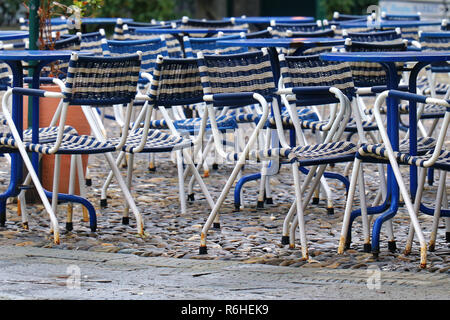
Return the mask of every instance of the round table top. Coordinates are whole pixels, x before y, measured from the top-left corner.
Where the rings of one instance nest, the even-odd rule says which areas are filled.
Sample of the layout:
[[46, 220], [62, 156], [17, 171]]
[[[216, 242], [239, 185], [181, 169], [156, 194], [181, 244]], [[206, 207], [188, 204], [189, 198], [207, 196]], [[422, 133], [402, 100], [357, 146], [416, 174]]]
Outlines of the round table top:
[[[236, 17], [234, 18], [236, 22], [241, 23], [270, 23], [271, 20], [274, 20], [279, 23], [300, 23], [315, 22], [315, 17], [301, 16], [263, 16], [261, 17]], [[228, 18], [223, 19], [228, 21], [231, 19], [229, 16]]]
[[446, 61], [450, 60], [450, 51], [424, 51], [420, 52], [414, 51], [404, 51], [400, 52], [329, 52], [320, 54], [321, 59], [325, 60], [334, 61], [364, 62], [433, 62]]
[[341, 45], [345, 43], [345, 39], [327, 38], [318, 37], [316, 38], [265, 38], [243, 39], [225, 40], [221, 40], [217, 41], [217, 45], [223, 47], [231, 46], [254, 47], [283, 47], [288, 48], [300, 46], [306, 46], [329, 45]]
[[19, 39], [24, 39], [29, 37], [29, 35], [28, 31], [10, 30], [1, 30], [0, 33], [0, 41], [14, 40]]
[[414, 21], [406, 20], [408, 21], [400, 20], [390, 20], [374, 21], [370, 22], [362, 20], [358, 21], [341, 22], [339, 26], [343, 29], [348, 28], [361, 28], [365, 27], [372, 28], [394, 28], [398, 27], [403, 28], [413, 27], [428, 26], [437, 26], [441, 25], [442, 21], [440, 20], [426, 20]]
[[[7, 61], [42, 61], [65, 60], [69, 60], [73, 51], [67, 50], [0, 50], [0, 60]], [[93, 53], [86, 51], [79, 51], [78, 54], [83, 55], [89, 55]]]

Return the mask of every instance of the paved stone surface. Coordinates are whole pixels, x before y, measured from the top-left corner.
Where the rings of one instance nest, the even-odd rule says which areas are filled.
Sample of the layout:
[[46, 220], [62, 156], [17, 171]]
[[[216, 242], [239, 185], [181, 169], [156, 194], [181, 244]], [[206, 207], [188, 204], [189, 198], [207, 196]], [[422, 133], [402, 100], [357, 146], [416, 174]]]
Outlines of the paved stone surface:
[[[398, 250], [391, 252], [387, 251], [387, 235], [383, 227], [381, 237], [381, 251], [378, 259], [362, 251], [361, 221], [357, 219], [353, 225], [352, 247], [342, 255], [336, 255], [346, 198], [342, 183], [329, 179], [335, 215], [328, 215], [323, 192], [318, 205], [308, 204], [305, 218], [309, 250], [311, 257], [309, 261], [302, 261], [298, 238], [294, 249], [280, 243], [283, 221], [294, 198], [293, 182], [290, 167], [284, 165], [279, 174], [271, 178], [273, 205], [265, 205], [265, 209], [255, 209], [259, 182], [250, 182], [245, 185], [243, 196], [245, 202], [239, 213], [234, 211], [233, 188], [220, 212], [221, 230], [210, 230], [207, 237], [208, 255], [199, 255], [200, 231], [208, 216], [210, 209], [198, 186], [194, 186], [195, 201], [189, 202], [186, 214], [180, 214], [176, 166], [169, 155], [157, 155], [157, 172], [148, 172], [148, 155], [137, 155], [133, 180], [133, 195], [144, 217], [146, 237], [137, 237], [134, 218], [130, 214], [130, 226], [123, 226], [121, 222], [125, 201], [117, 184], [113, 183], [108, 192], [108, 208], [99, 208], [101, 186], [108, 172], [102, 155], [90, 157], [92, 186], [88, 188], [88, 198], [97, 209], [98, 229], [95, 234], [90, 231], [88, 222], [82, 221], [81, 208], [76, 204], [74, 215], [74, 231], [64, 231], [67, 204], [58, 205], [58, 217], [62, 233], [60, 245], [54, 245], [49, 230], [49, 219], [41, 205], [34, 203], [27, 206], [30, 213], [29, 230], [24, 230], [14, 202], [7, 204], [7, 225], [0, 229], [0, 243], [6, 255], [11, 255], [11, 259], [2, 259], [0, 291], [4, 297], [63, 298], [98, 298], [115, 297], [119, 299], [162, 298], [198, 298], [262, 299], [355, 298], [374, 298], [385, 299], [431, 297], [448, 298], [448, 283], [450, 252], [449, 244], [445, 240], [445, 224], [441, 218], [435, 252], [429, 252], [427, 270], [419, 269], [418, 242], [414, 242], [413, 252], [407, 256], [402, 253], [409, 228], [409, 217], [402, 207], [392, 221]], [[232, 169], [232, 164], [220, 164], [218, 170], [211, 170], [209, 177], [204, 180], [214, 199], [218, 197]], [[82, 274], [87, 276], [81, 291], [67, 290], [65, 274], [67, 265], [80, 265]], [[379, 188], [375, 166], [368, 164], [365, 168], [368, 202], [372, 203]], [[373, 271], [381, 271], [383, 284], [381, 291], [367, 289], [367, 279]], [[7, 161], [0, 161], [0, 180], [5, 190], [9, 179]], [[432, 206], [437, 186], [426, 186], [424, 202]], [[421, 214], [420, 219], [426, 238], [429, 238], [432, 218]], [[260, 164], [248, 164], [242, 174], [259, 173]], [[343, 173], [344, 165], [337, 165], [329, 171]], [[33, 268], [40, 269], [41, 273], [33, 272]], [[360, 204], [356, 199], [354, 209]], [[222, 291], [216, 291], [215, 286], [219, 286]], [[395, 294], [390, 288], [398, 288]]]
[[217, 300], [268, 299], [417, 299], [438, 300], [449, 299], [449, 277], [445, 274], [413, 273], [382, 271], [375, 278], [380, 280], [373, 281], [374, 272], [360, 269], [354, 270], [332, 270], [325, 268], [302, 268], [249, 264], [233, 261], [212, 261], [155, 257], [141, 257], [125, 254], [99, 252], [94, 255], [90, 252], [28, 247], [19, 247], [1, 246], [0, 251], [2, 258], [0, 262], [0, 299], [134, 299], [195, 300], [212, 299]]

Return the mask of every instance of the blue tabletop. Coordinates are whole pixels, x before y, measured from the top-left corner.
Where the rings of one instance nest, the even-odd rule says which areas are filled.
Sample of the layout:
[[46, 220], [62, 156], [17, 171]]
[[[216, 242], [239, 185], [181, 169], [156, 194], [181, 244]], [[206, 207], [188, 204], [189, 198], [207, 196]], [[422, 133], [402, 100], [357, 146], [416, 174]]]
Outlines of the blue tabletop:
[[24, 39], [29, 37], [29, 35], [28, 31], [7, 30], [6, 30], [2, 30], [1, 32], [0, 30], [0, 40], [3, 41], [20, 39]]
[[363, 27], [376, 28], [394, 28], [398, 27], [403, 28], [411, 27], [430, 26], [437, 26], [441, 25], [442, 21], [440, 20], [431, 20], [409, 21], [398, 21], [394, 20], [382, 21], [375, 21], [369, 22], [365, 21], [359, 21], [341, 22], [339, 26], [343, 29], [348, 28], [359, 28]]
[[321, 59], [325, 60], [334, 61], [364, 62], [437, 62], [450, 60], [450, 51], [425, 51], [421, 52], [413, 51], [404, 51], [402, 52], [333, 52], [320, 54]]
[[[108, 18], [104, 17], [92, 18], [85, 17], [87, 18], [81, 18], [82, 25], [83, 24], [116, 24], [118, 18]], [[51, 21], [54, 22], [58, 23], [59, 22], [63, 22], [64, 20], [60, 18], [52, 18]], [[134, 19], [128, 18], [121, 18], [124, 23], [132, 22], [133, 20]], [[70, 23], [71, 18], [64, 21], [67, 21]]]
[[[298, 16], [275, 16], [273, 17], [269, 16], [266, 16], [262, 17], [235, 17], [235, 22], [240, 23], [270, 23], [271, 20], [274, 20], [279, 23], [302, 23], [313, 22], [315, 21], [314, 17]], [[224, 20], [228, 21], [232, 18], [229, 17], [228, 18], [224, 18]]]
[[140, 27], [135, 29], [137, 34], [138, 33], [147, 33], [164, 34], [162, 33], [171, 34], [177, 34], [184, 33], [195, 34], [216, 33], [220, 32], [227, 33], [238, 33], [243, 32], [245, 33], [249, 30], [245, 29], [236, 29], [216, 28], [212, 29], [200, 28], [187, 28], [183, 29], [183, 28], [170, 29], [148, 28], [142, 28]]
[[317, 37], [319, 38], [263, 38], [226, 40], [221, 40], [217, 41], [217, 45], [221, 47], [237, 46], [248, 47], [283, 47], [288, 48], [306, 46], [315, 46], [322, 45], [320, 46], [331, 45], [341, 45], [345, 43], [344, 39], [327, 38], [323, 38]]
[[[4, 50], [0, 50], [0, 60], [7, 61], [43, 61], [66, 60], [70, 59], [71, 55], [73, 51], [65, 50]], [[85, 51], [80, 51], [79, 54], [82, 55], [89, 55], [93, 53]]]

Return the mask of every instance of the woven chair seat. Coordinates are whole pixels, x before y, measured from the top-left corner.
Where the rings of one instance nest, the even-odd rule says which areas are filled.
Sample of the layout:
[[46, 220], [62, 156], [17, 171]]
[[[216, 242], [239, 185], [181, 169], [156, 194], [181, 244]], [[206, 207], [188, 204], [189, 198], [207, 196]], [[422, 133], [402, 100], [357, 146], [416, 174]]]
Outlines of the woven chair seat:
[[[173, 121], [175, 128], [182, 131], [182, 130], [190, 132], [195, 132], [199, 131], [202, 119], [203, 118], [189, 118], [185, 119]], [[234, 117], [229, 115], [221, 116], [216, 117], [216, 120], [219, 130], [233, 129], [237, 128], [237, 122]], [[167, 121], [164, 119], [157, 120], [150, 120], [150, 129], [168, 129]], [[206, 125], [206, 129], [211, 129], [211, 123], [209, 118]], [[133, 123], [130, 125], [133, 126]], [[140, 125], [143, 126], [143, 123]]]
[[[421, 116], [422, 119], [433, 118], [443, 118], [445, 114], [446, 110], [445, 106], [444, 106], [428, 104], [424, 106], [424, 109]], [[400, 104], [398, 108], [399, 113], [402, 114], [408, 114], [409, 112], [409, 104]], [[387, 107], [383, 105], [380, 109], [380, 113], [382, 114], [386, 114], [387, 112]], [[374, 110], [370, 109], [366, 109], [366, 114], [372, 114]]]
[[[377, 159], [383, 159], [388, 160], [388, 156], [384, 144], [366, 144], [361, 146], [358, 152], [361, 156], [366, 157], [373, 157]], [[428, 137], [422, 137], [417, 139], [417, 155], [422, 156], [430, 152], [432, 152], [436, 144], [436, 140], [432, 138]], [[400, 141], [399, 146], [400, 151], [394, 152], [398, 158], [398, 162], [405, 164], [413, 164], [408, 162], [410, 158], [419, 157], [409, 155], [409, 139], [405, 139]]]
[[[317, 115], [312, 109], [308, 108], [301, 108], [296, 110], [301, 124], [304, 121], [308, 122], [319, 121], [319, 119]], [[289, 129], [294, 128], [293, 122], [288, 111], [284, 110], [281, 114], [281, 120], [282, 124], [285, 129]], [[270, 116], [265, 125], [271, 128], [276, 128], [275, 118]]]
[[[176, 136], [163, 132], [159, 130], [150, 129], [148, 135], [144, 149], [140, 152], [144, 153], [159, 152], [167, 152], [179, 150], [193, 146], [192, 145], [192, 141], [188, 139], [182, 137]], [[139, 128], [129, 133], [125, 146], [123, 147], [123, 151], [130, 153], [134, 153], [136, 149], [139, 145], [141, 141], [144, 128]], [[117, 142], [121, 139], [119, 138], [114, 138], [110, 140], [112, 143]]]
[[[39, 142], [42, 143], [47, 143], [56, 141], [59, 127], [46, 127], [44, 128], [39, 128]], [[23, 131], [23, 141], [27, 142], [31, 142], [32, 140], [32, 129], [28, 129]], [[78, 133], [75, 128], [74, 128], [70, 126], [65, 126], [64, 133], [65, 134], [74, 135], [78, 135]]]
[[[83, 135], [79, 135], [65, 134], [62, 139], [60, 146], [56, 154], [94, 154], [99, 153], [112, 152], [116, 150], [116, 147], [110, 141], [102, 142], [91, 136]], [[50, 150], [54, 147], [56, 141], [52, 141], [35, 144], [25, 140], [23, 143], [27, 152], [37, 152], [43, 154], [50, 154]], [[17, 148], [17, 142], [11, 135], [0, 137], [0, 144], [6, 145]]]
[[[247, 155], [247, 159], [263, 161], [275, 157], [280, 157], [282, 162], [299, 162], [300, 166], [306, 166], [324, 164], [352, 161], [358, 149], [358, 146], [348, 141], [339, 141], [330, 143], [302, 146], [298, 146], [291, 148], [274, 148], [266, 150], [252, 151]], [[239, 153], [229, 153], [226, 160], [232, 161], [236, 161], [240, 155]]]
[[[412, 156], [406, 153], [400, 152], [394, 152], [394, 155], [398, 163], [406, 165], [413, 165], [419, 167], [424, 167], [424, 163], [432, 157], [433, 151], [431, 150], [424, 155]], [[381, 145], [366, 145], [361, 147], [357, 152], [363, 156], [370, 156], [375, 155], [383, 158], [388, 159], [388, 155], [386, 149]], [[446, 170], [450, 170], [450, 152], [446, 150], [442, 150], [440, 155], [437, 160], [432, 167], [439, 169]]]

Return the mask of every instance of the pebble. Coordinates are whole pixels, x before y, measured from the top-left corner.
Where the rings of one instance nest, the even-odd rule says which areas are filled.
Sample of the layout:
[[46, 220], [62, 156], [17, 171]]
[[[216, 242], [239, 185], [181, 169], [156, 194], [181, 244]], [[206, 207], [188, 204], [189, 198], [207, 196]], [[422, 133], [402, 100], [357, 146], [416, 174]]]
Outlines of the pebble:
[[[201, 231], [211, 210], [198, 187], [194, 185], [195, 201], [188, 202], [186, 214], [182, 214], [179, 206], [176, 168], [171, 161], [157, 160], [157, 172], [149, 174], [147, 170], [148, 155], [137, 155], [133, 186], [136, 202], [143, 215], [147, 237], [141, 237], [136, 235], [136, 223], [134, 215], [130, 212], [130, 225], [122, 225], [123, 197], [119, 188], [112, 183], [108, 192], [108, 208], [97, 210], [98, 229], [96, 233], [90, 232], [89, 223], [81, 221], [81, 211], [77, 205], [74, 211], [74, 231], [65, 232], [63, 215], [59, 216], [61, 232], [61, 245], [55, 245], [50, 234], [48, 215], [39, 213], [45, 212], [41, 204], [29, 204], [30, 214], [29, 230], [21, 229], [21, 218], [17, 216], [16, 203], [8, 204], [6, 227], [0, 229], [0, 238], [3, 244], [101, 252], [115, 252], [146, 257], [155, 256], [205, 260], [230, 260], [287, 267], [299, 267], [341, 269], [364, 269], [371, 265], [377, 265], [387, 271], [449, 273], [450, 250], [442, 237], [438, 237], [435, 252], [428, 254], [429, 268], [423, 270], [418, 267], [420, 257], [416, 243], [410, 256], [403, 256], [400, 249], [395, 253], [389, 253], [386, 248], [386, 241], [382, 232], [380, 256], [376, 259], [369, 253], [362, 252], [362, 233], [360, 221], [356, 219], [352, 231], [352, 247], [342, 255], [336, 255], [345, 204], [345, 194], [341, 184], [329, 179], [335, 210], [334, 216], [327, 216], [324, 199], [317, 205], [308, 205], [305, 215], [308, 246], [311, 261], [302, 260], [298, 230], [296, 230], [295, 249], [280, 243], [284, 219], [294, 198], [292, 176], [288, 167], [283, 166], [279, 174], [272, 179], [274, 205], [267, 205], [261, 210], [255, 209], [259, 183], [252, 182], [244, 185], [244, 205], [239, 212], [234, 212], [233, 188], [220, 211], [221, 230], [211, 229], [207, 235], [208, 255], [198, 255]], [[103, 156], [94, 155], [90, 161], [93, 186], [87, 188], [88, 198], [95, 206], [98, 202], [98, 194], [108, 171], [104, 167]], [[204, 179], [213, 199], [217, 199], [232, 167], [227, 165], [210, 172], [210, 177]], [[405, 242], [409, 227], [409, 218], [405, 209], [401, 208], [394, 220], [394, 230], [399, 249]], [[369, 190], [378, 191], [378, 182], [368, 169], [366, 180]], [[244, 174], [258, 172], [259, 163], [245, 166]], [[7, 183], [9, 176], [1, 175], [0, 182]], [[344, 167], [337, 164], [333, 170], [339, 172]], [[0, 169], [6, 168], [5, 162], [0, 162]], [[170, 155], [156, 155], [161, 158]]]

